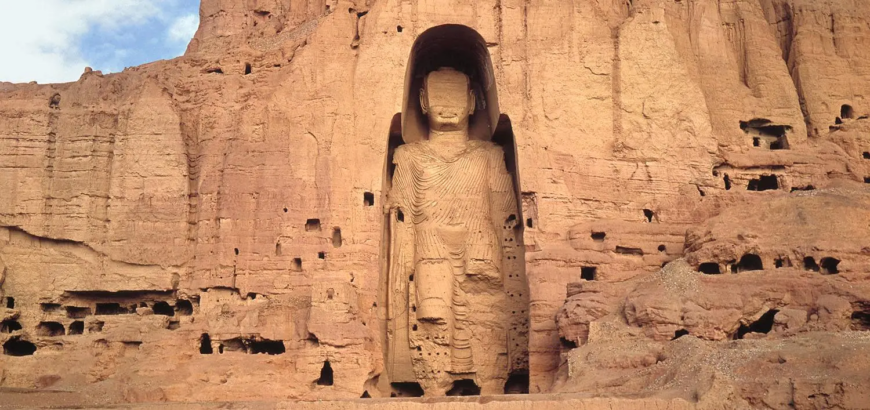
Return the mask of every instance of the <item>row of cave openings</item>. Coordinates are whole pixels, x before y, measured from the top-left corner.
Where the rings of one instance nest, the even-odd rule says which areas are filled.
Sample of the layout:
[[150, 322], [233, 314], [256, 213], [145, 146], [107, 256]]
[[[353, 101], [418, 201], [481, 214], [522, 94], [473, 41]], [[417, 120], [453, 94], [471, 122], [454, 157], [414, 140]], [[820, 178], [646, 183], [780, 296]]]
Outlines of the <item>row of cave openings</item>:
[[[638, 256], [645, 256], [644, 250], [640, 248], [621, 246], [619, 245], [615, 247], [614, 252], [621, 255]], [[593, 281], [598, 279], [598, 274], [597, 267], [593, 266], [581, 266], [581, 272], [580, 279], [586, 281]], [[598, 231], [592, 231], [590, 235], [593, 242], [603, 243], [607, 236], [606, 232]], [[644, 221], [650, 223], [654, 222], [655, 214], [652, 210], [644, 209]], [[661, 244], [656, 248], [660, 254], [665, 254], [667, 251], [667, 245]]]
[[[803, 259], [803, 268], [808, 271], [819, 272], [826, 275], [839, 274], [838, 266], [841, 260], [833, 257], [823, 257], [818, 264], [813, 256], [808, 256]], [[763, 270], [764, 268], [761, 257], [755, 254], [747, 253], [742, 256], [739, 261], [734, 260], [726, 262], [726, 266], [730, 266], [730, 271], [734, 274], [743, 272]], [[699, 265], [698, 271], [704, 274], [715, 275], [724, 273], [721, 268], [719, 262], [704, 262]], [[774, 260], [774, 264], [775, 268], [790, 268], [794, 266], [788, 257], [779, 257]]]
[[[305, 232], [322, 232], [322, 226], [320, 219], [312, 218], [307, 220], [304, 226]], [[340, 248], [343, 243], [341, 227], [334, 227], [332, 231], [331, 241], [334, 248]], [[364, 192], [363, 197], [363, 206], [372, 208], [375, 204], [374, 194], [370, 192]], [[294, 257], [291, 262], [291, 270], [298, 272], [303, 271], [303, 261], [301, 257]], [[283, 251], [281, 241], [277, 241], [275, 247], [275, 256], [283, 256]], [[325, 260], [327, 255], [326, 251], [319, 251], [317, 255], [317, 259]], [[239, 248], [234, 248], [233, 251], [237, 257], [241, 253]], [[287, 214], [290, 210], [285, 206], [282, 211]]]
[[[143, 301], [136, 304], [126, 305], [114, 302], [96, 303], [93, 310], [89, 307], [77, 306], [64, 306], [58, 303], [40, 303], [40, 309], [43, 314], [49, 316], [64, 316], [73, 320], [66, 325], [59, 319], [40, 321], [35, 328], [37, 337], [54, 337], [83, 335], [86, 329], [89, 334], [102, 332], [105, 322], [101, 320], [85, 320], [89, 315], [100, 316], [130, 314], [134, 314], [140, 309], [149, 309], [153, 314], [172, 317], [177, 316], [188, 316], [193, 314], [194, 308], [193, 304], [190, 300], [178, 299], [172, 307], [167, 301], [147, 302]], [[3, 345], [3, 354], [10, 356], [26, 356], [34, 354], [37, 349], [36, 345], [17, 334], [9, 338]], [[0, 333], [12, 334], [23, 329], [21, 323], [15, 319], [9, 318], [0, 322]], [[15, 309], [15, 297], [7, 297], [5, 303], [7, 309]], [[170, 319], [168, 329], [172, 330], [179, 329], [180, 321]]]
[[[507, 379], [504, 386], [504, 394], [529, 394], [529, 377], [528, 373], [512, 373]], [[415, 382], [403, 382], [401, 383], [390, 383], [391, 390], [390, 397], [396, 398], [415, 397], [423, 397], [424, 391], [420, 384]], [[468, 379], [455, 380], [450, 390], [446, 391], [446, 396], [476, 396], [480, 395], [481, 389], [473, 380]], [[367, 391], [363, 393], [362, 398], [371, 398]]]

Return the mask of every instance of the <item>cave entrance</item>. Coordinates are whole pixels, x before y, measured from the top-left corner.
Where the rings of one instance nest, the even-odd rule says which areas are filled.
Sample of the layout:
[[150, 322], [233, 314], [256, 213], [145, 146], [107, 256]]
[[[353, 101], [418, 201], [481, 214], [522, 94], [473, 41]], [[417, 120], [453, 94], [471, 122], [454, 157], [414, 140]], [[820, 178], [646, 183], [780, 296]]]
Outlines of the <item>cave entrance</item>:
[[[412, 144], [426, 144], [429, 134], [429, 121], [420, 104], [420, 93], [427, 75], [443, 67], [464, 73], [468, 77], [471, 92], [474, 96], [474, 113], [469, 117], [468, 147], [484, 147], [491, 150], [490, 141], [503, 151], [504, 166], [514, 187], [497, 192], [513, 195], [516, 210], [498, 217], [496, 234], [504, 253], [501, 262], [504, 273], [504, 306], [495, 312], [505, 312], [496, 322], [505, 324], [509, 365], [505, 374], [528, 372], [528, 353], [529, 293], [525, 270], [525, 249], [523, 237], [528, 215], [524, 216], [517, 152], [516, 139], [509, 116], [500, 112], [493, 68], [486, 41], [474, 30], [466, 26], [449, 24], [431, 28], [420, 34], [412, 46], [405, 77], [402, 112], [394, 115], [390, 121], [386, 144], [381, 201], [386, 205], [394, 184], [406, 183], [396, 179], [396, 151], [409, 152]], [[378, 303], [385, 311], [386, 323], [381, 334], [383, 341], [386, 372], [394, 386], [418, 383], [411, 356], [415, 352], [410, 341], [417, 336], [411, 330], [417, 314], [411, 301], [418, 287], [424, 288], [420, 275], [412, 283], [402, 261], [415, 248], [399, 246], [403, 232], [413, 232], [415, 215], [401, 205], [385, 211], [382, 235]], [[461, 173], [450, 173], [450, 183], [462, 183]], [[536, 221], [531, 220], [528, 227], [533, 227]], [[476, 321], [478, 314], [471, 314]]]

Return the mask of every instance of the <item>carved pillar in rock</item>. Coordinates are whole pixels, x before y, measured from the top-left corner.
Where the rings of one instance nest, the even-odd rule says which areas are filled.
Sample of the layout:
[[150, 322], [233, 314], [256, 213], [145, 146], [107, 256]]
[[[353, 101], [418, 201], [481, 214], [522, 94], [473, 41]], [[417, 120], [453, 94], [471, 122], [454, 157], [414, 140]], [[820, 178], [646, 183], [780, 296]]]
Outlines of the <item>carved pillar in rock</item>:
[[[387, 371], [391, 382], [418, 382], [427, 395], [444, 395], [461, 380], [474, 382], [482, 394], [502, 393], [509, 373], [525, 365], [513, 359], [509, 346], [518, 337], [509, 335], [509, 328], [517, 329], [512, 316], [518, 313], [509, 297], [505, 279], [525, 277], [515, 255], [522, 252], [516, 233], [520, 221], [513, 176], [506, 167], [504, 148], [490, 141], [498, 118], [498, 105], [493, 92], [487, 95], [478, 78], [481, 74], [452, 53], [453, 61], [427, 55], [417, 55], [430, 66], [415, 66], [413, 53], [407, 88], [402, 130], [405, 144], [397, 147], [392, 156], [393, 174], [385, 208], [387, 215], [386, 292], [388, 320], [387, 329]], [[491, 69], [486, 74], [492, 79]]]

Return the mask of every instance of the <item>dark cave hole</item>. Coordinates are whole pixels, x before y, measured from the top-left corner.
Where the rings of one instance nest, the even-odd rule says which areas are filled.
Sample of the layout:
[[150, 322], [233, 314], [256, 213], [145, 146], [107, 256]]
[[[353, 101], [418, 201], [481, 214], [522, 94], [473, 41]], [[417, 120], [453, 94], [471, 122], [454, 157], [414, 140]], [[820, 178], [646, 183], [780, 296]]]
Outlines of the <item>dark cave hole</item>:
[[174, 310], [166, 301], [161, 301], [154, 304], [152, 308], [154, 314], [158, 315], [173, 316], [175, 314]]
[[835, 274], [839, 273], [838, 266], [841, 260], [831, 257], [825, 257], [820, 260], [820, 272], [823, 274]]
[[59, 107], [59, 104], [61, 100], [61, 98], [60, 94], [56, 93], [50, 99], [50, 105], [49, 103], [50, 108], [55, 109]]
[[40, 303], [40, 307], [43, 312], [47, 313], [51, 313], [56, 312], [61, 309], [61, 305], [56, 303]]
[[870, 177], [864, 177], [864, 183], [866, 183], [870, 184]]
[[294, 258], [291, 265], [292, 269], [293, 270], [299, 272], [297, 271], [302, 271], [302, 259], [300, 258]]
[[332, 288], [328, 288], [326, 291], [327, 298], [328, 300], [332, 300], [334, 298], [335, 294], [335, 290]]
[[371, 396], [367, 390], [365, 390], [362, 394], [360, 398], [364, 399], [371, 398]]
[[870, 331], [870, 303], [859, 303], [859, 310], [854, 311], [851, 315], [852, 329], [858, 331]]
[[[842, 118], [838, 116], [838, 117], [835, 118], [835, 125], [838, 125], [843, 124]], [[838, 127], [830, 127], [831, 131], [832, 130], [840, 129]]]
[[788, 257], [783, 257], [775, 259], [775, 267], [778, 268], [788, 267], [792, 267], [792, 263]]
[[284, 354], [286, 350], [285, 346], [283, 342], [279, 340], [272, 340], [264, 339], [262, 340], [252, 340], [250, 343], [250, 350], [251, 354], [264, 354], [273, 355]]
[[591, 237], [594, 241], [598, 242], [601, 242], [605, 240], [606, 234], [605, 232], [593, 232], [591, 233]]
[[758, 270], [763, 270], [763, 264], [761, 259], [758, 255], [752, 254], [744, 254], [737, 265], [737, 273]]
[[620, 254], [638, 256], [643, 256], [644, 254], [642, 250], [643, 249], [637, 248], [625, 247], [621, 246], [617, 246], [615, 250], [616, 254]]
[[22, 340], [16, 336], [6, 341], [3, 346], [3, 354], [10, 356], [22, 356], [33, 355], [37, 349], [35, 345], [28, 341]]
[[341, 229], [338, 227], [334, 227], [332, 237], [332, 244], [334, 248], [338, 248], [342, 246], [342, 240]]
[[807, 185], [803, 187], [792, 187], [790, 192], [803, 191], [811, 191], [815, 190], [815, 187], [812, 185]]
[[660, 244], [662, 245], [659, 245], [657, 249], [658, 249], [659, 252], [666, 252], [667, 249], [665, 245], [664, 244]]
[[13, 297], [7, 297], [6, 300], [6, 307], [9, 309], [14, 309], [15, 303], [15, 301]]
[[778, 180], [776, 175], [761, 175], [758, 179], [754, 179], [750, 180], [746, 190], [753, 191], [758, 191], [777, 190], [779, 187]]
[[213, 354], [213, 349], [211, 345], [211, 340], [209, 334], [203, 332], [200, 339], [200, 349], [199, 347], [200, 354]]
[[760, 145], [760, 137], [754, 137], [753, 140], [753, 146], [755, 147], [759, 147]]
[[318, 258], [323, 260], [324, 259], [326, 258], [326, 253], [322, 251], [318, 252]]
[[193, 314], [193, 304], [188, 300], [181, 299], [176, 301], [175, 310], [178, 314], [184, 316], [188, 316]]
[[364, 192], [364, 206], [369, 207], [374, 206], [374, 194], [370, 192]]
[[863, 158], [866, 159], [870, 159], [870, 152], [866, 151], [864, 152], [863, 153]]
[[779, 150], [788, 149], [789, 147], [788, 141], [786, 136], [782, 136], [778, 137], [773, 141], [770, 142], [769, 149], [772, 150]]
[[37, 335], [40, 336], [54, 337], [55, 336], [63, 336], [66, 332], [64, 327], [61, 323], [57, 322], [40, 322], [37, 326]]
[[11, 333], [15, 331], [22, 330], [21, 324], [17, 321], [13, 319], [7, 319], [0, 322], [0, 333]]
[[283, 212], [286, 213], [288, 212], [288, 208], [284, 207], [286, 208], [283, 208]]
[[506, 219], [505, 224], [509, 226], [508, 227], [516, 222], [517, 218], [518, 217], [514, 214], [512, 214]]
[[239, 250], [238, 248], [234, 248], [234, 253], [235, 255], [239, 255]]
[[813, 257], [808, 256], [804, 258], [804, 266], [805, 270], [813, 271], [815, 272], [819, 272], [820, 268]]
[[775, 316], [779, 311], [775, 309], [772, 309], [765, 313], [757, 320], [748, 326], [741, 324], [736, 336], [737, 339], [743, 339], [747, 333], [762, 333], [767, 334], [772, 330]]
[[248, 75], [252, 73], [252, 67], [250, 63], [246, 63], [245, 66], [245, 70], [244, 74], [247, 75]]
[[423, 397], [424, 391], [419, 383], [413, 382], [401, 382], [397, 383], [391, 383], [391, 397]]
[[511, 373], [505, 384], [504, 389], [504, 394], [529, 394], [530, 378], [528, 373]]
[[281, 244], [279, 241], [275, 246], [275, 255], [277, 256], [281, 256], [282, 254], [282, 249]]
[[854, 110], [852, 106], [847, 104], [845, 104], [841, 106], [840, 115], [840, 117], [844, 119], [850, 119], [854, 118]]
[[706, 274], [721, 274], [721, 272], [719, 264], [714, 262], [706, 262], [700, 264], [699, 268], [699, 272]]
[[529, 228], [534, 228], [534, 222], [532, 218], [527, 218], [526, 221], [526, 226]]
[[114, 315], [127, 314], [132, 313], [127, 308], [123, 307], [118, 303], [97, 303], [95, 313], [97, 315]]
[[315, 384], [322, 386], [332, 386], [334, 382], [333, 374], [333, 370], [329, 361], [325, 360], [323, 366], [321, 370], [320, 377]]
[[562, 349], [564, 350], [568, 350], [577, 348], [577, 343], [564, 337], [560, 337], [560, 341]]
[[450, 390], [446, 392], [446, 396], [476, 396], [480, 395], [480, 387], [475, 384], [473, 380], [467, 379], [462, 379], [460, 380], [456, 380]]
[[670, 340], [674, 340], [678, 339], [683, 336], [689, 335], [689, 331], [688, 331], [685, 329], [681, 329], [676, 331], [675, 332], [674, 337]]
[[728, 174], [725, 174], [723, 179], [724, 181], [725, 188], [726, 190], [730, 190], [732, 185], [732, 183]]
[[398, 211], [397, 209], [397, 218], [398, 222], [404, 222], [404, 216], [403, 212], [399, 209]]
[[397, 32], [400, 33], [403, 31], [403, 26], [399, 25], [397, 27]]
[[595, 267], [581, 267], [581, 278], [582, 280], [591, 281], [595, 280], [597, 268]]
[[221, 68], [211, 68], [204, 71], [208, 74], [223, 74], [223, 72]]
[[320, 231], [321, 229], [321, 224], [319, 219], [309, 219], [306, 221], [305, 230], [308, 231]]
[[80, 335], [84, 333], [84, 322], [80, 320], [77, 320], [72, 322], [69, 326], [68, 331], [68, 335]]
[[92, 314], [90, 307], [84, 307], [66, 306], [65, 308], [67, 313], [67, 317], [76, 319], [80, 318], [84, 318]]
[[654, 212], [653, 211], [648, 209], [644, 209], [643, 212], [647, 222], [652, 222], [654, 216]]

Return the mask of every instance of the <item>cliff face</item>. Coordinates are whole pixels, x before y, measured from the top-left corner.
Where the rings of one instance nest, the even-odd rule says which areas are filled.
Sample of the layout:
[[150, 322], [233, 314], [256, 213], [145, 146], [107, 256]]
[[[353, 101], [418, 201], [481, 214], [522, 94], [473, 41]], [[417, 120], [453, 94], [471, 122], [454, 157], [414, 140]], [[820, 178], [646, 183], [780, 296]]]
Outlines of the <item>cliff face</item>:
[[[5, 268], [0, 387], [76, 390], [93, 402], [346, 398], [407, 394], [384, 371], [383, 204], [389, 138], [402, 104], [405, 70], [412, 43], [424, 30], [446, 23], [467, 25], [482, 34], [492, 57], [502, 114], [508, 117], [515, 138], [528, 284], [528, 360], [530, 393], [565, 391], [610, 395], [635, 395], [639, 383], [680, 370], [681, 343], [698, 347], [685, 357], [704, 370], [699, 386], [645, 384], [644, 395], [747, 403], [777, 407], [786, 402], [825, 408], [821, 393], [845, 407], [857, 407], [868, 387], [866, 358], [846, 370], [801, 350], [833, 340], [849, 340], [825, 353], [838, 359], [868, 343], [870, 251], [867, 247], [867, 183], [870, 179], [870, 4], [863, 0], [757, 0], [393, 1], [202, 0], [200, 27], [185, 56], [106, 75], [90, 71], [74, 84], [0, 84], [0, 272]], [[762, 367], [752, 366], [739, 378], [721, 372], [701, 353], [721, 350], [795, 352], [782, 376], [793, 381], [747, 387]], [[782, 331], [744, 331], [769, 312]], [[672, 281], [692, 282], [692, 292], [667, 288]], [[815, 371], [830, 372], [824, 383], [810, 380]], [[645, 346], [643, 355], [621, 345]], [[690, 336], [669, 342], [681, 330]]]

